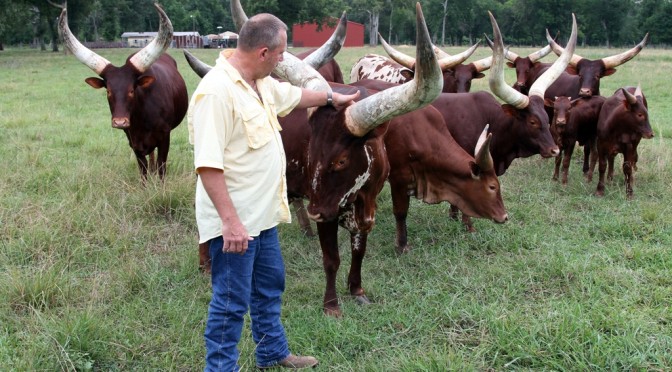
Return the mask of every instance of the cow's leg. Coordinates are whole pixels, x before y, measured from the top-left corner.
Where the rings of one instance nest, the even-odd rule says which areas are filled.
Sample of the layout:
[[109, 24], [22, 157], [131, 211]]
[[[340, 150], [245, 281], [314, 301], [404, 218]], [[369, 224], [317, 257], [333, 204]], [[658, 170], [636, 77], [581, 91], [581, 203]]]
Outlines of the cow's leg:
[[572, 142], [566, 146], [563, 162], [562, 173], [562, 185], [567, 185], [568, 181], [568, 174], [569, 168], [575, 145], [575, 144], [576, 143]]
[[396, 222], [396, 235], [395, 250], [397, 254], [402, 254], [410, 251], [411, 249], [407, 241], [407, 215], [409, 208], [410, 197], [406, 192], [400, 191], [396, 187], [391, 190], [392, 196], [393, 211]]
[[151, 174], [156, 173], [157, 169], [157, 165], [155, 152], [153, 149], [153, 151], [149, 153], [148, 168], [148, 172]]
[[350, 271], [348, 277], [348, 287], [352, 296], [353, 296], [356, 302], [361, 305], [366, 305], [371, 303], [367, 297], [364, 290], [361, 285], [362, 281], [361, 276], [362, 264], [366, 251], [368, 233], [351, 233], [351, 250], [352, 258]]
[[198, 244], [199, 256], [199, 270], [207, 274], [211, 274], [211, 260], [209, 252], [209, 242], [207, 242]]
[[148, 162], [146, 156], [143, 155], [139, 152], [135, 152], [136, 158], [141, 176], [144, 185], [147, 179], [148, 167]]
[[326, 315], [336, 317], [342, 316], [336, 293], [336, 275], [340, 265], [340, 260], [337, 243], [338, 221], [331, 221], [329, 222], [318, 222], [317, 227], [323, 259], [323, 263], [326, 279], [326, 287], [323, 300], [323, 310]]
[[590, 162], [589, 169], [587, 174], [584, 174], [587, 183], [588, 182], [592, 182], [592, 178], [594, 173], [595, 166], [599, 156], [597, 146], [597, 141], [594, 141], [591, 148], [590, 153]]
[[616, 154], [608, 156], [608, 164], [607, 181], [611, 182], [613, 181], [614, 171], [614, 163]]
[[600, 197], [604, 195], [605, 186], [604, 183], [605, 174], [607, 166], [607, 154], [600, 153], [598, 156], [599, 158], [599, 165], [598, 170], [599, 176], [598, 183], [595, 195]]
[[626, 197], [631, 200], [634, 196], [633, 188], [634, 176], [634, 172], [636, 167], [637, 155], [636, 149], [629, 145], [624, 154], [623, 171], [625, 179], [626, 193]]
[[303, 199], [299, 198], [295, 198], [291, 203], [294, 208], [299, 224], [301, 230], [306, 236], [311, 237], [315, 236], [309, 219], [304, 204]]
[[452, 219], [457, 221], [458, 220], [458, 216], [459, 210], [457, 206], [451, 205], [450, 208], [449, 217]]
[[475, 229], [473, 226], [473, 222], [470, 216], [466, 215], [467, 214], [462, 213], [462, 222], [465, 227], [467, 232], [473, 233], [477, 231]]
[[563, 149], [561, 148], [559, 153], [557, 157], [555, 159], [555, 165], [554, 172], [552, 178], [553, 181], [557, 181], [558, 179], [560, 166], [562, 162], [563, 154]]
[[584, 157], [582, 170], [585, 177], [588, 173], [590, 169], [590, 164], [589, 166], [591, 150], [595, 139], [591, 139], [587, 141], [586, 142], [583, 147]]
[[161, 142], [158, 147], [158, 154], [157, 158], [156, 165], [160, 179], [163, 180], [165, 176], [167, 159], [169, 151], [170, 145], [170, 136], [168, 133]]

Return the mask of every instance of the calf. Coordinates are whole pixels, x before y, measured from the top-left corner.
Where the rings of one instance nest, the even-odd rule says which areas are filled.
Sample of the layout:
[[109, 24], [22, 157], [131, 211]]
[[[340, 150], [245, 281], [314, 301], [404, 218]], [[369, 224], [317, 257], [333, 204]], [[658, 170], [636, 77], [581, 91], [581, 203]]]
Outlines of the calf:
[[584, 175], [588, 175], [590, 152], [595, 140], [598, 117], [605, 98], [601, 96], [582, 97], [574, 100], [564, 96], [554, 98], [556, 99], [552, 103], [554, 112], [551, 124], [551, 132], [560, 150], [560, 154], [556, 157], [554, 173], [552, 178], [557, 181], [559, 176], [559, 170], [562, 162], [562, 184], [567, 185], [568, 171], [573, 151], [577, 141], [579, 145], [584, 147], [584, 156], [583, 171]]
[[638, 160], [637, 147], [642, 138], [649, 139], [655, 137], [649, 122], [648, 110], [644, 102], [644, 96], [638, 86], [633, 95], [625, 88], [621, 88], [605, 101], [600, 112], [597, 127], [597, 139], [595, 143], [595, 156], [591, 156], [590, 172], [591, 176], [596, 162], [599, 158], [599, 179], [595, 195], [600, 197], [604, 195], [605, 187], [604, 180], [607, 169], [607, 162], [609, 168], [607, 178], [610, 182], [613, 178], [615, 156], [620, 153], [624, 155], [623, 170], [625, 179], [626, 193], [627, 198], [633, 198], [633, 174]]

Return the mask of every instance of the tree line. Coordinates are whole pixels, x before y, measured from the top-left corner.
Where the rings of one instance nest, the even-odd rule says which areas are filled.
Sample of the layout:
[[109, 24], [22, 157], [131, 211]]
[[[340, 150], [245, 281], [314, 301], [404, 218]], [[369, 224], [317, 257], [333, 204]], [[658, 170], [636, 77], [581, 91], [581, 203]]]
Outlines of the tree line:
[[[486, 11], [493, 11], [509, 45], [544, 45], [546, 28], [553, 34], [561, 30], [560, 41], [568, 37], [572, 11], [576, 14], [579, 25], [579, 44], [583, 46], [628, 46], [640, 41], [646, 32], [650, 33], [650, 44], [666, 46], [672, 44], [672, 0], [425, 0], [421, 2], [427, 23], [435, 43], [439, 45], [460, 45], [473, 43], [491, 30]], [[347, 11], [348, 19], [365, 25], [367, 43], [377, 45], [377, 32], [394, 44], [413, 44], [415, 37], [415, 0], [240, 0], [248, 15], [264, 12], [275, 14], [289, 25], [302, 22], [320, 22], [330, 17], [338, 18], [343, 10]], [[116, 41], [127, 31], [157, 31], [158, 19], [152, 4], [155, 0], [69, 0], [67, 4], [70, 27], [81, 41]], [[0, 0], [0, 46], [32, 43], [58, 50], [58, 33], [56, 22], [63, 0]], [[202, 35], [235, 30], [230, 14], [228, 0], [160, 0], [161, 4], [170, 18], [176, 31], [197, 31]]]

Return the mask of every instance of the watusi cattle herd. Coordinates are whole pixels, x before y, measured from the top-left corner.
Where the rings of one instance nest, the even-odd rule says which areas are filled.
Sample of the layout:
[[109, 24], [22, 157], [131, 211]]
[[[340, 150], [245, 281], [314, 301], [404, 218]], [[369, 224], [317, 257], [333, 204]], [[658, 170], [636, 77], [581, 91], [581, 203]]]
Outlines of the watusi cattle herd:
[[[504, 40], [494, 16], [489, 14], [493, 30], [492, 56], [464, 64], [481, 42], [454, 56], [432, 45], [419, 2], [416, 6], [417, 41], [415, 58], [397, 51], [378, 35], [389, 57], [367, 54], [354, 64], [350, 72], [350, 84], [345, 84], [339, 64], [333, 59], [343, 44], [347, 22], [345, 12], [333, 36], [321, 48], [294, 55], [287, 53], [274, 74], [296, 85], [311, 89], [361, 93], [359, 101], [342, 109], [329, 106], [297, 111], [280, 120], [287, 163], [288, 198], [293, 201], [302, 229], [312, 235], [310, 220], [316, 223], [326, 279], [323, 308], [326, 315], [341, 316], [335, 281], [340, 264], [337, 239], [339, 226], [350, 232], [352, 261], [347, 281], [349, 293], [360, 304], [370, 303], [362, 285], [362, 270], [368, 235], [374, 227], [378, 196], [387, 180], [390, 186], [396, 228], [395, 249], [399, 255], [410, 251], [406, 222], [411, 196], [430, 204], [446, 201], [451, 204], [451, 218], [461, 211], [468, 231], [474, 231], [470, 217], [485, 218], [501, 224], [509, 220], [498, 180], [517, 158], [539, 155], [544, 158], [556, 157], [552, 179], [567, 185], [570, 160], [577, 142], [584, 147], [583, 173], [589, 183], [598, 163], [598, 179], [594, 196], [604, 196], [606, 178], [613, 179], [615, 156], [622, 153], [626, 198], [634, 197], [633, 181], [638, 159], [637, 147], [641, 139], [653, 138], [646, 99], [640, 86], [619, 88], [609, 97], [600, 96], [600, 78], [615, 74], [615, 68], [635, 57], [646, 45], [648, 34], [633, 49], [594, 61], [575, 54], [578, 25], [573, 15], [571, 34], [564, 48], [546, 33], [548, 45], [522, 58], [504, 46]], [[85, 79], [93, 88], [106, 88], [113, 128], [123, 129], [135, 154], [143, 182], [152, 171], [164, 179], [171, 132], [183, 119], [187, 109], [188, 91], [175, 61], [165, 53], [172, 36], [172, 24], [159, 4], [155, 4], [160, 17], [158, 37], [146, 47], [130, 56], [121, 68], [83, 46], [68, 28], [66, 8], [59, 17], [59, 31], [72, 54], [101, 77]], [[236, 27], [240, 28], [247, 18], [238, 0], [231, 0], [231, 11]], [[184, 50], [191, 68], [201, 77], [211, 68]], [[470, 92], [471, 80], [485, 77], [487, 71], [490, 91]], [[504, 80], [504, 66], [515, 69], [517, 81], [509, 87]], [[201, 267], [209, 271], [207, 249], [201, 244]], [[553, 51], [559, 57], [552, 63], [539, 62]]]

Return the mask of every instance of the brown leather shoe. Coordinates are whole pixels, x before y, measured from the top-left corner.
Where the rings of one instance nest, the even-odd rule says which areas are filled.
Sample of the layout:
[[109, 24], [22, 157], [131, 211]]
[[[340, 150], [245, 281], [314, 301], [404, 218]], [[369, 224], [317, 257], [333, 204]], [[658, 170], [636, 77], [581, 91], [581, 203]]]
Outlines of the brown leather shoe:
[[[317, 359], [311, 356], [298, 356], [291, 354], [288, 357], [277, 363], [277, 365], [285, 368], [294, 369], [311, 368], [316, 366], [319, 362]], [[257, 368], [262, 369], [273, 368], [277, 366], [273, 366], [263, 367], [257, 366]]]

